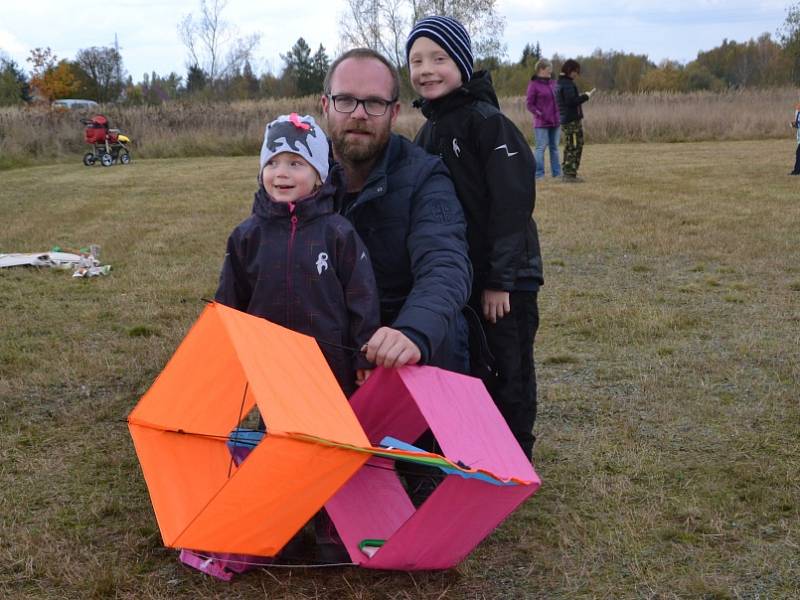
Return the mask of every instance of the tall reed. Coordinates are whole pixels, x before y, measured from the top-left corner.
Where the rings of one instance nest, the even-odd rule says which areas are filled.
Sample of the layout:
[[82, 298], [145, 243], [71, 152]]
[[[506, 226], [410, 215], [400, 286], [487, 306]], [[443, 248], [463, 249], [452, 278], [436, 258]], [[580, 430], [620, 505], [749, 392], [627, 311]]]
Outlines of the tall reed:
[[[793, 135], [789, 125], [797, 99], [797, 91], [791, 88], [734, 90], [720, 93], [706, 92], [682, 93], [658, 92], [646, 92], [634, 94], [596, 94], [583, 107], [585, 116], [584, 127], [588, 143], [709, 141], [771, 139]], [[532, 125], [531, 116], [527, 111], [524, 97], [502, 99], [503, 110], [519, 125], [525, 123], [525, 131], [530, 131]]]
[[[791, 88], [731, 91], [722, 93], [700, 92], [685, 94], [657, 92], [633, 94], [597, 94], [584, 106], [587, 143], [666, 142], [779, 138], [792, 135], [788, 125], [797, 99], [796, 91]], [[100, 108], [113, 125], [132, 137], [134, 158], [150, 158], [219, 155], [231, 156], [257, 154], [262, 141], [265, 123], [279, 115], [293, 111], [320, 117], [319, 98], [311, 96], [303, 98], [256, 100], [227, 103], [203, 103], [177, 102], [155, 106], [132, 107], [107, 105]], [[73, 160], [86, 151], [79, 119], [90, 114], [30, 108], [2, 108], [0, 112], [0, 168], [50, 161]], [[532, 119], [525, 106], [525, 98], [521, 96], [501, 99], [503, 111], [532, 139]], [[394, 131], [412, 138], [424, 120], [419, 111], [404, 103]]]

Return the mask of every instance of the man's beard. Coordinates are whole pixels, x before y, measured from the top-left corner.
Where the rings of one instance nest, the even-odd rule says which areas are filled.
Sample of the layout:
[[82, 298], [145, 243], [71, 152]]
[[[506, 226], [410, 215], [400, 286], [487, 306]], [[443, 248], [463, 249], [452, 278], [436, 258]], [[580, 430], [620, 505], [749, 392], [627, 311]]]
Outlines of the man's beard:
[[[391, 128], [380, 126], [371, 132], [371, 138], [355, 139], [349, 139], [347, 130], [337, 131], [330, 131], [330, 139], [338, 159], [354, 164], [369, 162], [375, 159], [382, 152], [388, 141]], [[359, 128], [351, 125], [348, 130], [359, 130]]]

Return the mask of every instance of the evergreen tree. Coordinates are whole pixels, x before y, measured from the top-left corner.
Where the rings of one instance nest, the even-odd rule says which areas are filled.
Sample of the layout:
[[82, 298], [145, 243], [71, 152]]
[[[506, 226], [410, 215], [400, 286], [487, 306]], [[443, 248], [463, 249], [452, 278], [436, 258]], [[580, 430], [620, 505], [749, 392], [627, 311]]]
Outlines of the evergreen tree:
[[527, 43], [523, 49], [519, 64], [521, 66], [531, 66], [542, 57], [541, 48], [538, 40], [535, 45], [536, 46]]
[[312, 60], [314, 76], [315, 81], [318, 82], [317, 91], [322, 91], [324, 79], [329, 68], [330, 61], [324, 47], [321, 43]]
[[259, 87], [259, 82], [253, 71], [252, 67], [248, 59], [246, 60], [242, 71], [242, 78], [244, 81], [244, 86], [248, 98], [253, 98], [258, 95]]
[[13, 60], [9, 59], [0, 58], [0, 106], [5, 105], [12, 105], [31, 101], [30, 88], [27, 77], [20, 67]]
[[323, 53], [318, 52], [312, 59], [310, 47], [301, 36], [287, 54], [281, 56], [285, 63], [284, 77], [291, 79], [294, 83], [298, 95], [303, 96], [321, 92], [324, 73], [320, 79], [317, 63], [327, 62], [327, 57], [324, 52], [324, 48], [320, 47]]
[[186, 83], [186, 92], [189, 94], [195, 94], [203, 91], [207, 87], [208, 79], [203, 69], [199, 65], [195, 64], [190, 66], [187, 72]]

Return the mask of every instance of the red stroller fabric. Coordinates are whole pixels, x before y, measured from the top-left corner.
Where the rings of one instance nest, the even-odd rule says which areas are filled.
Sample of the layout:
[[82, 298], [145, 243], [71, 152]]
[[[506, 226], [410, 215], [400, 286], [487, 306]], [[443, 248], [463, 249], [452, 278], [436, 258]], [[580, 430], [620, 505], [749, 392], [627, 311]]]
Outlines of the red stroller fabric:
[[108, 119], [102, 115], [96, 115], [86, 125], [84, 133], [86, 143], [93, 144], [103, 144], [107, 140], [112, 143], [118, 142], [118, 135], [115, 133], [109, 133], [109, 126]]

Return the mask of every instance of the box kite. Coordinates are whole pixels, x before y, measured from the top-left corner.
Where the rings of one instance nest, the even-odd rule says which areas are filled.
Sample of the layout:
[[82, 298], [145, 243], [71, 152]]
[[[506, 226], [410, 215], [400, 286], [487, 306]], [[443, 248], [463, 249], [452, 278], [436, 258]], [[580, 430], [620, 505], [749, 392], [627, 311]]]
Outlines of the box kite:
[[[430, 367], [379, 368], [348, 404], [314, 339], [214, 302], [208, 305], [154, 383], [127, 418], [165, 546], [210, 552], [273, 556], [325, 505], [353, 562], [368, 568], [413, 570], [453, 568], [541, 483], [479, 380]], [[394, 468], [399, 460], [439, 469], [443, 479], [427, 500], [415, 509]], [[265, 435], [241, 463], [234, 461], [229, 445], [243, 419], [256, 406], [266, 426]], [[408, 444], [430, 427], [444, 455], [424, 452]]]

